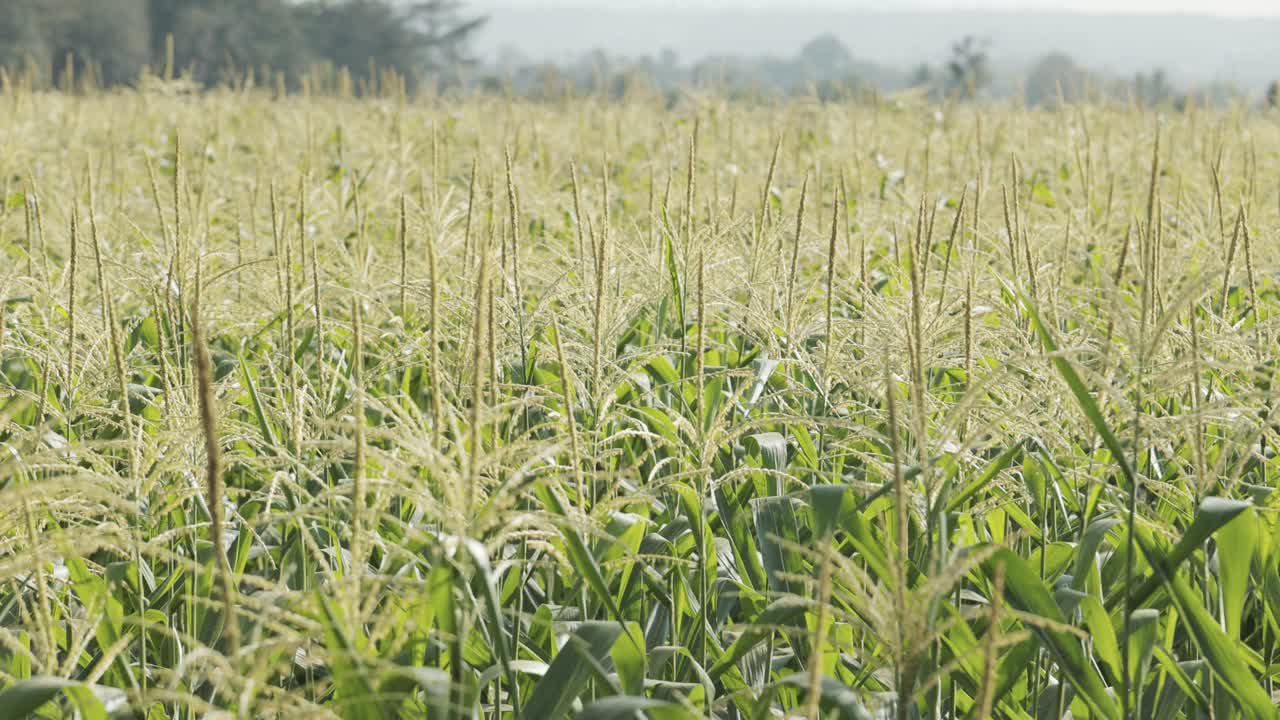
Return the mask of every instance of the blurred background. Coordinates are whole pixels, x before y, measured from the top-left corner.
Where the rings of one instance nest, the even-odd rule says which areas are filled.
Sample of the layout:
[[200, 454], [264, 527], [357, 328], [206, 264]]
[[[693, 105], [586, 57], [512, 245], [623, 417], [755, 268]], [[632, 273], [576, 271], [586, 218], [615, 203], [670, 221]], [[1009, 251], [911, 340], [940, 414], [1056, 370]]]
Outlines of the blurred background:
[[699, 86], [747, 96], [813, 95], [825, 99], [914, 89], [944, 98], [1008, 97], [1039, 105], [1093, 94], [1148, 103], [1276, 103], [1280, 98], [1280, 3], [1276, 0], [899, 0], [212, 0], [3, 0], [0, 4], [0, 67], [37, 85], [135, 85], [149, 78], [181, 79], [197, 86], [259, 84], [289, 88], [347, 82], [354, 93], [376, 93], [389, 71], [412, 89], [478, 89], [537, 97], [587, 92], [621, 95], [641, 89], [672, 93]]

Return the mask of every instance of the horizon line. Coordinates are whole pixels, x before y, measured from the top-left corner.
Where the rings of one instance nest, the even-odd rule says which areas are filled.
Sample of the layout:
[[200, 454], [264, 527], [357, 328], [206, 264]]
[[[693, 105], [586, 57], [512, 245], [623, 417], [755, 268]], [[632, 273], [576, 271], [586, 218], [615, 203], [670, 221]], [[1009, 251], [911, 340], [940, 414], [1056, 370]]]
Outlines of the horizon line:
[[1239, 20], [1280, 20], [1280, 7], [1273, 14], [1261, 14], [1253, 10], [1242, 12], [1215, 12], [1203, 10], [1144, 10], [1127, 8], [1113, 11], [1094, 8], [1023, 8], [1004, 5], [953, 7], [910, 6], [899, 8], [840, 7], [820, 4], [798, 4], [782, 7], [751, 4], [742, 6], [698, 5], [665, 2], [649, 7], [630, 5], [610, 5], [605, 7], [580, 0], [549, 3], [538, 7], [515, 3], [510, 0], [498, 0], [491, 2], [482, 0], [472, 5], [479, 11], [506, 11], [529, 12], [542, 10], [607, 12], [633, 14], [674, 12], [687, 15], [724, 12], [786, 14], [799, 14], [814, 12], [850, 15], [952, 15], [991, 14], [1033, 16], [1070, 16], [1112, 19], [1138, 19], [1161, 18]]

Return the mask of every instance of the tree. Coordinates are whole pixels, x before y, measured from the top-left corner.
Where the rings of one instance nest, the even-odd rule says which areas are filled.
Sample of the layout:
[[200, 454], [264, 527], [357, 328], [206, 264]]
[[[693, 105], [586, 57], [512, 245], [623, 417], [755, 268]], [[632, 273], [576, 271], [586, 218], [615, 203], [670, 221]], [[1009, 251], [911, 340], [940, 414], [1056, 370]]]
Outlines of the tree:
[[227, 69], [243, 70], [262, 67], [296, 78], [318, 60], [350, 68], [355, 75], [367, 74], [370, 67], [389, 68], [411, 78], [421, 71], [441, 72], [469, 62], [467, 43], [484, 18], [464, 16], [462, 0], [418, 0], [408, 3], [385, 0], [0, 0], [0, 65], [14, 67], [31, 62], [45, 74], [52, 68], [60, 69], [68, 53], [73, 53], [79, 65], [92, 64], [109, 84], [133, 82], [143, 66], [165, 67], [172, 46], [174, 71], [190, 71], [194, 80], [207, 84], [219, 81]]
[[817, 70], [819, 75], [827, 77], [840, 76], [847, 72], [854, 63], [853, 55], [845, 45], [834, 35], [830, 33], [825, 33], [808, 42], [801, 50], [798, 57], [799, 60]]
[[1061, 98], [1068, 101], [1078, 99], [1082, 96], [1088, 75], [1067, 54], [1055, 52], [1046, 55], [1038, 61], [1029, 74], [1026, 83], [1026, 100], [1033, 105], [1052, 103]]
[[146, 0], [78, 0], [75, 17], [58, 35], [55, 52], [64, 58], [67, 53], [73, 53], [80, 67], [90, 63], [102, 73], [96, 80], [110, 84], [134, 82], [151, 57], [150, 39], [150, 24]]
[[57, 46], [56, 33], [75, 17], [76, 6], [66, 0], [8, 0], [5, 10], [0, 13], [0, 65], [11, 67], [23, 67], [29, 62], [35, 63], [36, 69], [47, 72], [53, 65]]
[[966, 36], [952, 46], [952, 54], [948, 67], [951, 91], [959, 93], [962, 97], [971, 98], [976, 96], [991, 80], [987, 54], [988, 42], [971, 36]]
[[367, 76], [371, 66], [393, 70], [411, 78], [417, 70], [448, 71], [472, 61], [466, 51], [466, 44], [473, 32], [484, 22], [484, 18], [465, 18], [460, 15], [461, 4], [455, 0], [432, 0], [398, 8], [382, 0], [350, 0], [341, 3], [311, 2], [300, 9], [306, 34], [315, 56], [349, 68], [357, 76]]
[[914, 68], [911, 73], [908, 80], [909, 87], [929, 88], [933, 86], [935, 78], [933, 69], [927, 63], [922, 63]]
[[1280, 108], [1280, 80], [1276, 80], [1271, 83], [1267, 92], [1267, 104], [1273, 108]]
[[69, 56], [78, 72], [89, 64], [102, 71], [98, 80], [110, 83], [133, 81], [150, 56], [147, 8], [147, 0], [11, 0], [0, 13], [0, 65], [12, 67], [24, 66], [30, 61], [48, 81], [63, 69]]
[[229, 69], [243, 70], [253, 67], [268, 67], [273, 71], [295, 76], [306, 68], [311, 59], [311, 53], [294, 8], [278, 0], [180, 0], [182, 5], [174, 15], [164, 15], [174, 24], [162, 30], [174, 37], [175, 70], [192, 70], [194, 80], [204, 83], [216, 82], [222, 71]]
[[408, 24], [421, 26], [427, 67], [434, 70], [450, 69], [463, 64], [472, 64], [474, 60], [467, 51], [467, 44], [471, 37], [487, 20], [485, 16], [462, 17], [463, 3], [459, 0], [422, 0], [410, 6], [404, 17]]
[[1156, 69], [1150, 75], [1139, 73], [1134, 77], [1133, 90], [1135, 98], [1138, 102], [1148, 105], [1159, 105], [1173, 98], [1175, 92], [1163, 69]]

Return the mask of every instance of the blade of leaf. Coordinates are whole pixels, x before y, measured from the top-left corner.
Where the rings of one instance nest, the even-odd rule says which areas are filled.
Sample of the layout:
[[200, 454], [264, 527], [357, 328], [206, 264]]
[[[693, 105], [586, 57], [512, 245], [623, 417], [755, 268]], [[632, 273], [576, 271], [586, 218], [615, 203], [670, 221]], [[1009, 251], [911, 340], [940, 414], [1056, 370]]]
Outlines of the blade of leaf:
[[87, 720], [104, 720], [108, 717], [106, 709], [90, 689], [82, 683], [55, 677], [40, 676], [18, 681], [0, 693], [0, 720], [23, 720], [29, 717], [44, 705], [64, 693], [72, 700], [81, 717]]
[[[1071, 682], [1094, 713], [1103, 718], [1118, 720], [1120, 713], [1100, 676], [1086, 657], [1078, 639], [1071, 635], [1045, 625], [1031, 628]], [[990, 576], [994, 576], [996, 565], [1003, 565], [1006, 583], [1005, 588], [1007, 598], [1016, 609], [1037, 615], [1050, 621], [1050, 625], [1066, 625], [1057, 604], [1036, 571], [1009, 549], [1000, 547], [984, 565]]]
[[615, 622], [589, 621], [580, 624], [554, 658], [546, 673], [536, 686], [524, 710], [526, 717], [558, 720], [567, 714], [593, 674], [589, 660], [597, 664], [602, 663], [623, 631], [622, 625]]
[[1046, 350], [1050, 355], [1050, 359], [1068, 386], [1077, 403], [1094, 429], [1102, 439], [1124, 476], [1129, 490], [1136, 488], [1135, 477], [1121, 445], [1105, 420], [1093, 397], [1071, 363], [1059, 354], [1059, 349], [1052, 332], [1041, 320], [1037, 310], [1029, 298], [1018, 293]]
[[1248, 591], [1251, 566], [1258, 540], [1257, 524], [1253, 512], [1244, 512], [1221, 528], [1217, 540], [1217, 555], [1222, 595], [1222, 608], [1228, 636], [1240, 638], [1243, 611]]
[[695, 720], [699, 716], [674, 703], [645, 697], [627, 695], [604, 698], [587, 705], [581, 712], [576, 715], [576, 720], [634, 720], [639, 717], [646, 717], [650, 720]]
[[[1251, 506], [1248, 502], [1215, 497], [1208, 497], [1203, 500], [1192, 523], [1167, 557], [1163, 558], [1164, 566], [1172, 573], [1198, 548], [1216, 532]], [[1152, 575], [1132, 595], [1133, 607], [1138, 607], [1161, 585], [1162, 579], [1157, 575]], [[1107, 602], [1108, 609], [1113, 609], [1123, 597], [1123, 593], [1116, 593]]]
[[1259, 720], [1276, 718], [1276, 712], [1267, 693], [1258, 682], [1236, 644], [1222, 630], [1183, 579], [1178, 577], [1145, 539], [1137, 535], [1137, 543], [1164, 583], [1181, 617], [1212, 670], [1222, 681], [1221, 686], [1234, 697], [1247, 717]]

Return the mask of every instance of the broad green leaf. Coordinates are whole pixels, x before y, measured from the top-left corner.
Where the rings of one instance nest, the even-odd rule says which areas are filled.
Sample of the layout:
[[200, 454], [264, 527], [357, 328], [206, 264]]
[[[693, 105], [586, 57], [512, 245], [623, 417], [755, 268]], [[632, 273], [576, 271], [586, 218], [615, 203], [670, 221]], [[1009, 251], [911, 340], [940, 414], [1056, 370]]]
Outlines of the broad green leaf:
[[784, 575], [802, 572], [799, 559], [789, 545], [799, 541], [799, 529], [791, 497], [778, 497], [758, 498], [752, 501], [755, 517], [757, 540], [770, 589], [775, 592], [790, 592], [792, 584]]
[[488, 557], [488, 552], [483, 544], [468, 537], [463, 543], [467, 550], [477, 571], [483, 597], [486, 617], [484, 625], [491, 646], [496, 647], [499, 662], [509, 677], [510, 682], [514, 684], [515, 679], [510, 670], [511, 655], [510, 648], [510, 640], [502, 616], [502, 610]]
[[681, 281], [673, 241], [672, 233], [664, 233], [665, 243], [664, 247], [666, 264], [670, 283], [670, 295], [676, 302], [681, 335], [684, 336], [686, 319], [684, 297], [684, 291]]
[[615, 642], [610, 652], [623, 692], [638, 696], [643, 695], [647, 660], [646, 646], [642, 630], [636, 622], [626, 622], [626, 630]]
[[1179, 613], [1215, 675], [1221, 679], [1220, 686], [1236, 699], [1245, 715], [1252, 720], [1275, 719], [1276, 713], [1269, 696], [1249, 670], [1249, 664], [1242, 654], [1244, 650], [1224, 633], [1183, 579], [1177, 576], [1170, 565], [1138, 534], [1136, 540], [1160, 579], [1164, 582]]
[[1065, 626], [1066, 622], [1053, 598], [1035, 571], [1022, 559], [1006, 548], [1001, 548], [983, 565], [989, 577], [993, 577], [998, 564], [1004, 567], [1006, 599], [1018, 610], [1040, 616], [1050, 622], [1045, 625], [1034, 625], [1030, 628], [1057, 663], [1068, 680], [1073, 684], [1092, 711], [1103, 718], [1119, 720], [1120, 712], [1101, 678], [1082, 650], [1080, 640], [1066, 631], [1054, 629], [1052, 625]]
[[1083, 616], [1085, 626], [1089, 631], [1093, 651], [1112, 673], [1112, 677], [1119, 678], [1122, 665], [1120, 650], [1112, 620], [1099, 601], [1091, 595], [1081, 599], [1078, 607]]
[[[1248, 502], [1213, 497], [1208, 497], [1202, 501], [1191, 524], [1170, 553], [1162, 559], [1163, 566], [1170, 572], [1174, 572], [1197, 549], [1217, 531], [1251, 506]], [[1133, 608], [1142, 605], [1162, 583], [1162, 578], [1157, 574], [1149, 578], [1130, 595]], [[1112, 609], [1123, 599], [1123, 592], [1114, 594], [1108, 604]]]
[[[866, 708], [857, 692], [832, 677], [823, 675], [820, 680], [819, 689], [821, 700], [821, 707], [834, 710], [833, 714], [823, 716], [844, 720], [873, 720], [873, 716]], [[803, 689], [806, 693], [812, 684], [809, 672], [790, 675], [781, 682]]]
[[279, 447], [276, 431], [267, 418], [254, 378], [254, 374], [249, 365], [248, 360], [245, 355], [241, 354], [239, 365], [243, 382], [248, 393], [254, 416], [264, 440], [273, 448]]
[[1094, 561], [1099, 547], [1110, 530], [1122, 521], [1118, 518], [1096, 518], [1089, 525], [1079, 543], [1072, 572], [1073, 576], [1073, 587], [1081, 590], [1085, 585], [1086, 580], [1093, 567]]
[[1000, 472], [1010, 467], [1019, 452], [1024, 448], [1019, 444], [1015, 444], [1005, 449], [996, 459], [987, 463], [982, 472], [965, 486], [961, 491], [953, 496], [948, 500], [946, 508], [948, 512], [953, 512], [960, 508], [963, 504], [978, 494], [984, 488], [993, 481]]
[[847, 486], [841, 485], [815, 485], [810, 487], [811, 504], [814, 521], [814, 530], [816, 537], [825, 538], [836, 529]]
[[1209, 698], [1193, 677], [1205, 670], [1205, 664], [1203, 660], [1176, 662], [1166, 649], [1158, 645], [1154, 648], [1154, 657], [1170, 679], [1166, 684], [1154, 706], [1156, 718], [1174, 717], [1186, 700], [1190, 699], [1205, 715], [1209, 715], [1211, 704]]
[[555, 656], [546, 673], [537, 684], [524, 710], [527, 717], [557, 720], [566, 716], [594, 673], [594, 666], [599, 666], [608, 656], [616, 641], [623, 631], [623, 627], [615, 622], [588, 621], [580, 624]]
[[743, 442], [748, 452], [760, 456], [763, 467], [776, 471], [785, 471], [788, 464], [787, 443], [784, 436], [776, 432], [769, 432], [751, 435], [745, 438]]
[[748, 413], [757, 404], [774, 371], [779, 364], [779, 360], [767, 358], [758, 358], [755, 362], [755, 375], [752, 386], [747, 398], [746, 407]]
[[773, 602], [758, 615], [724, 651], [708, 671], [708, 675], [715, 680], [779, 627], [799, 627], [803, 625], [804, 613], [809, 607], [809, 602], [802, 598], [787, 596]]
[[1051, 357], [1051, 361], [1068, 386], [1077, 403], [1112, 455], [1113, 462], [1117, 463], [1127, 482], [1127, 490], [1131, 492], [1137, 489], [1135, 477], [1123, 448], [1105, 420], [1092, 395], [1069, 361], [1061, 355], [1052, 331], [1041, 320], [1037, 310], [1031, 301], [1023, 295], [1022, 301], [1043, 344]]
[[547, 486], [540, 486], [537, 491], [538, 496], [552, 513], [567, 521], [562, 524], [564, 541], [569, 559], [575, 570], [581, 574], [598, 600], [603, 603], [614, 618], [621, 618], [623, 615], [607, 585], [600, 566], [577, 530], [569, 524], [570, 519], [566, 510], [557, 495], [557, 491]]
[[369, 675], [361, 665], [358, 648], [347, 635], [348, 629], [337, 608], [322, 594], [317, 591], [316, 598], [323, 612], [324, 628], [329, 662], [337, 692], [335, 697], [343, 720], [372, 720], [386, 716], [388, 709], [369, 681]]
[[1129, 677], [1134, 679], [1134, 687], [1141, 687], [1149, 665], [1157, 638], [1159, 615], [1158, 611], [1149, 608], [1135, 610], [1130, 617], [1129, 625], [1128, 652], [1129, 663], [1128, 668]]
[[1250, 582], [1250, 572], [1258, 540], [1257, 524], [1253, 512], [1243, 512], [1220, 529], [1216, 539], [1218, 568], [1221, 585], [1223, 611], [1227, 634], [1235, 639], [1240, 637], [1243, 613]]
[[435, 716], [443, 717], [442, 707], [447, 707], [450, 691], [450, 679], [448, 673], [435, 668], [418, 667], [379, 668], [382, 679], [378, 687], [379, 698], [391, 702], [407, 700], [413, 698], [417, 690], [422, 690]]
[[[109, 716], [107, 710], [90, 685], [56, 677], [38, 676], [19, 681], [0, 692], [0, 720], [25, 720], [47, 703], [64, 693], [82, 720], [106, 720]], [[123, 695], [121, 691], [103, 687], [98, 692], [115, 695]]]
[[576, 720], [635, 720], [640, 717], [650, 720], [697, 720], [698, 715], [675, 703], [643, 697], [627, 695], [604, 698], [591, 703], [575, 716]]

